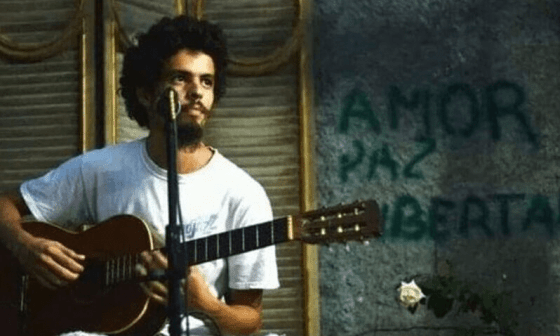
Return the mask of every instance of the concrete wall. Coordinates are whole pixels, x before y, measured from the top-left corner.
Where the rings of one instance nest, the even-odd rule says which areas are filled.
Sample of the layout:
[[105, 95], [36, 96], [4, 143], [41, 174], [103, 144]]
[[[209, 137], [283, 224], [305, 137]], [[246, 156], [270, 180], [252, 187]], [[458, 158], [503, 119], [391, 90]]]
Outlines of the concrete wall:
[[498, 334], [497, 324], [483, 324], [479, 311], [455, 314], [459, 305], [457, 299], [450, 313], [439, 319], [423, 304], [413, 315], [395, 301], [397, 287], [403, 280], [420, 279], [430, 275], [450, 275], [475, 292], [487, 297], [501, 294], [512, 302], [501, 311], [519, 323], [509, 324], [516, 335], [560, 335], [559, 241], [560, 223], [560, 31], [560, 0], [314, 0], [314, 72], [317, 119], [317, 168], [320, 205], [332, 205], [357, 199], [375, 199], [382, 205], [385, 221], [385, 235], [368, 246], [353, 243], [320, 248], [322, 335], [463, 335]]

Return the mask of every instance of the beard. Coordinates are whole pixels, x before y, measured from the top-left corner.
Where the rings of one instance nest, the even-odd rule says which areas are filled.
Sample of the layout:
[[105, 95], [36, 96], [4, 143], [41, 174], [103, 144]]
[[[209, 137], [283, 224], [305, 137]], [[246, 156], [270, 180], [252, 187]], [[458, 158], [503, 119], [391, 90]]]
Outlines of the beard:
[[202, 126], [196, 123], [189, 120], [188, 122], [182, 123], [177, 125], [178, 144], [178, 148], [181, 149], [189, 147], [197, 144], [201, 142], [204, 134]]

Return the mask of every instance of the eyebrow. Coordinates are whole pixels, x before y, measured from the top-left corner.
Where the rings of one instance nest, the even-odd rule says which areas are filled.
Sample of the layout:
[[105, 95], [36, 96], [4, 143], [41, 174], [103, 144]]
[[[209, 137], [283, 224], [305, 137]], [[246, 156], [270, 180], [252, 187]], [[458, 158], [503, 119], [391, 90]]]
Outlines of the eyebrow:
[[[164, 75], [169, 76], [169, 75], [180, 74], [192, 76], [197, 74], [190, 71], [178, 69], [171, 69], [167, 71], [164, 71]], [[209, 73], [202, 73], [198, 75], [201, 77], [209, 77], [214, 78], [215, 76], [215, 74]]]

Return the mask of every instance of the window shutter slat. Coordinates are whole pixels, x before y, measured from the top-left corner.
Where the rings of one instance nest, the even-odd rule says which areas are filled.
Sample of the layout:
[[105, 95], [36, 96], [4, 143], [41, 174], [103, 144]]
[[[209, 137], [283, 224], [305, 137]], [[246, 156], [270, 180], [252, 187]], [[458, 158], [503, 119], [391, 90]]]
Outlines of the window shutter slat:
[[[218, 105], [213, 118], [209, 123], [208, 142], [220, 149], [223, 154], [245, 169], [263, 185], [272, 203], [275, 216], [280, 217], [299, 212], [300, 198], [299, 182], [300, 184], [298, 88], [297, 58], [293, 57], [292, 62], [267, 75], [243, 77], [230, 75], [226, 95]], [[291, 34], [296, 11], [291, 1], [281, 0], [256, 0], [237, 2], [222, 0], [206, 0], [205, 12], [207, 19], [221, 24], [227, 36], [231, 55], [236, 59], [251, 57], [261, 58], [270, 54], [285, 44]], [[302, 255], [301, 244], [297, 241], [276, 246], [281, 289], [265, 292], [263, 316], [264, 320], [263, 333], [272, 332], [289, 336], [299, 336], [304, 334]]]
[[[79, 152], [81, 115], [81, 90], [80, 55], [76, 42], [74, 46], [50, 58], [35, 63], [9, 62], [0, 57], [0, 191], [16, 188], [22, 181], [42, 174]], [[75, 13], [75, 0], [44, 0], [40, 1], [0, 1], [0, 32], [11, 39], [15, 43], [40, 42], [51, 41], [58, 38]]]

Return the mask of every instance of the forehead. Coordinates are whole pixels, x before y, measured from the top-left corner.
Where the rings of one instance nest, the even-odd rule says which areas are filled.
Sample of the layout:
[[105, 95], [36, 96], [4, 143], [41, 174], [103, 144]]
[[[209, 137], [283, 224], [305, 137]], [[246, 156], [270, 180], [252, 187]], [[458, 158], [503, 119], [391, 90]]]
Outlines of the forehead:
[[163, 70], [164, 73], [178, 71], [187, 72], [198, 75], [215, 75], [215, 67], [212, 57], [205, 53], [200, 51], [194, 51], [187, 49], [181, 49], [167, 60], [164, 65]]

